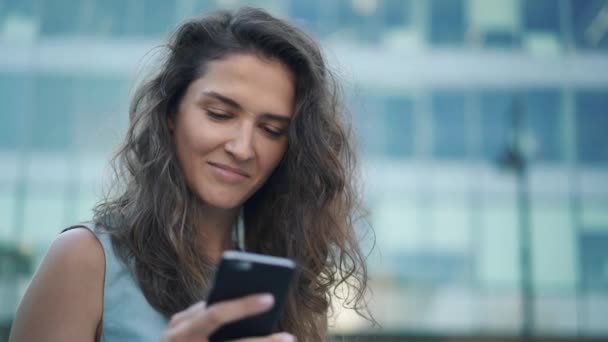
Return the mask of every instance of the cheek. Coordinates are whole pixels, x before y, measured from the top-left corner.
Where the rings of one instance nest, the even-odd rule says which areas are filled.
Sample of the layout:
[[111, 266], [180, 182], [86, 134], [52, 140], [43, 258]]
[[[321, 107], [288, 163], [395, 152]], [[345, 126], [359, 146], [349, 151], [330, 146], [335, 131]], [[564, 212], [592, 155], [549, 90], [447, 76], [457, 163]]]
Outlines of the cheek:
[[266, 177], [276, 168], [283, 157], [286, 151], [287, 147], [287, 142], [280, 144], [273, 144], [272, 146], [268, 146], [263, 149], [263, 153], [260, 157], [260, 163]]

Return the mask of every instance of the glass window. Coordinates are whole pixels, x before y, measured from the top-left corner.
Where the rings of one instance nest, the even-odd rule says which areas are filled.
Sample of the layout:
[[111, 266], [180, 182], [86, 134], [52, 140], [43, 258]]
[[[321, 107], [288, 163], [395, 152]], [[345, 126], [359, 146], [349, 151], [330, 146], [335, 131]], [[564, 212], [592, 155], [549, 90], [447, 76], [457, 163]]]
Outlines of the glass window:
[[360, 145], [362, 147], [363, 153], [369, 156], [377, 156], [383, 154], [383, 136], [384, 132], [383, 127], [384, 122], [380, 119], [383, 113], [383, 102], [379, 97], [372, 95], [367, 95], [360, 98], [351, 98], [350, 105], [352, 109], [353, 113], [354, 128]]
[[13, 149], [18, 146], [20, 137], [23, 133], [21, 123], [27, 115], [27, 104], [31, 102], [28, 98], [28, 86], [32, 84], [27, 77], [18, 75], [6, 74], [0, 76], [0, 102], [2, 105], [2, 110], [0, 110], [0, 143], [0, 149]]
[[95, 10], [88, 13], [88, 18], [84, 24], [84, 28], [85, 32], [92, 35], [109, 36], [125, 36], [128, 32], [128, 28], [127, 24], [129, 20], [127, 13], [128, 1], [118, 0], [95, 0]]
[[520, 241], [518, 230], [517, 211], [516, 204], [511, 198], [501, 198], [493, 193], [486, 193], [484, 197], [484, 203], [480, 211], [481, 225], [481, 231], [476, 240], [478, 250], [476, 252], [476, 275], [481, 287], [487, 289], [516, 289], [521, 279], [519, 259]]
[[608, 6], [605, 0], [569, 0], [569, 6], [571, 13], [572, 30], [576, 46], [580, 48], [599, 49], [608, 50], [608, 37], [604, 25], [608, 16]]
[[523, 9], [523, 23], [524, 29], [531, 31], [541, 31], [559, 33], [560, 29], [559, 20], [559, 1], [551, 0], [536, 0], [532, 1], [522, 1]]
[[83, 13], [81, 6], [84, 6], [85, 3], [80, 1], [75, 2], [70, 0], [56, 0], [52, 1], [41, 1], [41, 35], [73, 35], [78, 33], [81, 29]]
[[608, 249], [605, 247], [608, 246], [608, 232], [604, 231], [595, 230], [591, 231], [585, 231], [581, 233], [579, 240], [579, 250], [581, 254], [582, 276], [583, 285], [587, 290], [598, 291], [608, 293]]
[[49, 150], [67, 149], [71, 141], [73, 121], [73, 82], [71, 78], [60, 76], [40, 76], [35, 81], [35, 86], [32, 117], [29, 129], [29, 146], [35, 149]]
[[519, 36], [513, 32], [498, 30], [488, 30], [484, 32], [481, 38], [481, 46], [488, 48], [516, 48], [521, 46], [521, 40]]
[[385, 0], [380, 2], [379, 10], [382, 20], [386, 28], [392, 28], [405, 27], [410, 25], [411, 21], [411, 7], [412, 5], [411, 0]]
[[143, 11], [141, 27], [142, 33], [147, 36], [160, 36], [172, 30], [175, 23], [176, 5], [173, 1], [157, 0], [145, 0], [143, 6]]
[[608, 163], [608, 134], [606, 134], [606, 127], [608, 127], [608, 91], [580, 91], [576, 93], [576, 106], [577, 148], [578, 160], [583, 163], [590, 164]]
[[512, 121], [514, 97], [512, 91], [500, 90], [490, 90], [488, 91], [483, 91], [480, 96], [481, 119], [482, 133], [482, 153], [483, 157], [488, 159], [492, 162], [496, 162], [503, 155], [508, 142], [508, 136]]
[[533, 137], [535, 144], [534, 159], [544, 161], [556, 161], [562, 159], [562, 153], [560, 141], [560, 135], [561, 129], [560, 120], [561, 103], [559, 90], [548, 89], [542, 90], [532, 90], [527, 92], [524, 97], [524, 114], [526, 118], [526, 125]]
[[468, 4], [469, 8], [469, 34], [479, 40], [479, 45], [490, 48], [511, 48], [520, 46], [519, 23], [520, 19], [518, 2], [513, 0], [470, 0]]
[[386, 138], [385, 152], [387, 156], [398, 158], [410, 156], [413, 154], [414, 142], [414, 133], [413, 104], [410, 98], [402, 97], [390, 97], [386, 99], [384, 127], [385, 131], [384, 134]]
[[352, 39], [356, 41], [375, 42], [379, 40], [381, 33], [381, 28], [376, 19], [378, 19], [378, 1], [364, 1], [342, 0], [336, 0], [335, 19], [337, 22], [337, 28], [341, 34], [342, 39]]
[[524, 38], [528, 49], [535, 51], [549, 50], [556, 51], [562, 44], [562, 39], [560, 25], [559, 11], [560, 1], [550, 0], [537, 0], [533, 1], [522, 1]]
[[87, 78], [75, 79], [74, 100], [74, 112], [75, 116], [74, 129], [74, 145], [79, 149], [86, 150], [109, 151], [116, 143], [116, 138], [121, 136], [121, 132], [126, 131], [128, 116], [127, 102], [129, 93], [127, 83], [123, 80], [111, 78]]
[[430, 15], [429, 20], [430, 29], [428, 33], [430, 42], [435, 45], [460, 45], [464, 43], [465, 31], [465, 7], [464, 0], [432, 0], [428, 3], [430, 7], [429, 10]]
[[37, 3], [33, 0], [6, 0], [4, 1], [0, 1], [0, 36], [11, 37], [24, 40], [28, 40], [34, 38], [37, 33], [37, 23], [38, 19], [36, 15]]
[[438, 91], [433, 93], [431, 97], [433, 118], [433, 136], [434, 140], [433, 149], [433, 153], [436, 157], [449, 159], [464, 158], [467, 151], [466, 140], [467, 134], [465, 124], [465, 98], [463, 93], [454, 91]]
[[318, 30], [320, 19], [320, 13], [319, 4], [317, 0], [300, 1], [301, 0], [291, 0], [289, 3], [289, 8], [288, 12], [290, 17], [296, 19], [296, 22], [300, 23], [303, 21], [305, 28], [319, 34]]

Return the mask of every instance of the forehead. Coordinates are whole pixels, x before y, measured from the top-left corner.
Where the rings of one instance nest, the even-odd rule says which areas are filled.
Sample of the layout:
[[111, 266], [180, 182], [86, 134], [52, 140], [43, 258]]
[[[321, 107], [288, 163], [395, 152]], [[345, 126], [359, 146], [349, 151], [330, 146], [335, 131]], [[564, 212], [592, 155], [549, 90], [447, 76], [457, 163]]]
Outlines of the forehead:
[[221, 59], [209, 62], [203, 75], [190, 84], [187, 96], [201, 97], [205, 93], [217, 93], [235, 100], [246, 110], [255, 113], [270, 112], [289, 116], [293, 115], [295, 96], [295, 84], [293, 75], [287, 67], [278, 60], [262, 58], [252, 54], [234, 54]]

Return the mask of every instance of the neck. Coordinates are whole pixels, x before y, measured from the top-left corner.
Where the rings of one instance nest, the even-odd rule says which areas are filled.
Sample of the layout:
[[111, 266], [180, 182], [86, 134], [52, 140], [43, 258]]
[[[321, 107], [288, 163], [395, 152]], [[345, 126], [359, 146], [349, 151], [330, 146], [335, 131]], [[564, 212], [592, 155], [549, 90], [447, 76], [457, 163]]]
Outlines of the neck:
[[238, 218], [240, 208], [225, 210], [226, 209], [211, 208], [206, 206], [201, 209], [197, 225], [199, 233], [201, 246], [203, 248], [205, 255], [215, 263], [219, 262], [222, 253], [226, 250], [232, 248], [232, 230]]

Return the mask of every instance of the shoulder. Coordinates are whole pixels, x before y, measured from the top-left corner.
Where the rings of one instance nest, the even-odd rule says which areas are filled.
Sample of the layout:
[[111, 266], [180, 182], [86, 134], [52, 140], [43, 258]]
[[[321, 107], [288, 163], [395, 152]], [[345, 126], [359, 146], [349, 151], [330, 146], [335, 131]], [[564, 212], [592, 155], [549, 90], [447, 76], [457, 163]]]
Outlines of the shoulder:
[[103, 293], [105, 270], [105, 257], [103, 248], [96, 236], [89, 229], [79, 228], [67, 231], [59, 235], [53, 242], [33, 278], [20, 304], [11, 333], [11, 341], [40, 340], [58, 341], [63, 340], [93, 340], [102, 315], [103, 305]]

